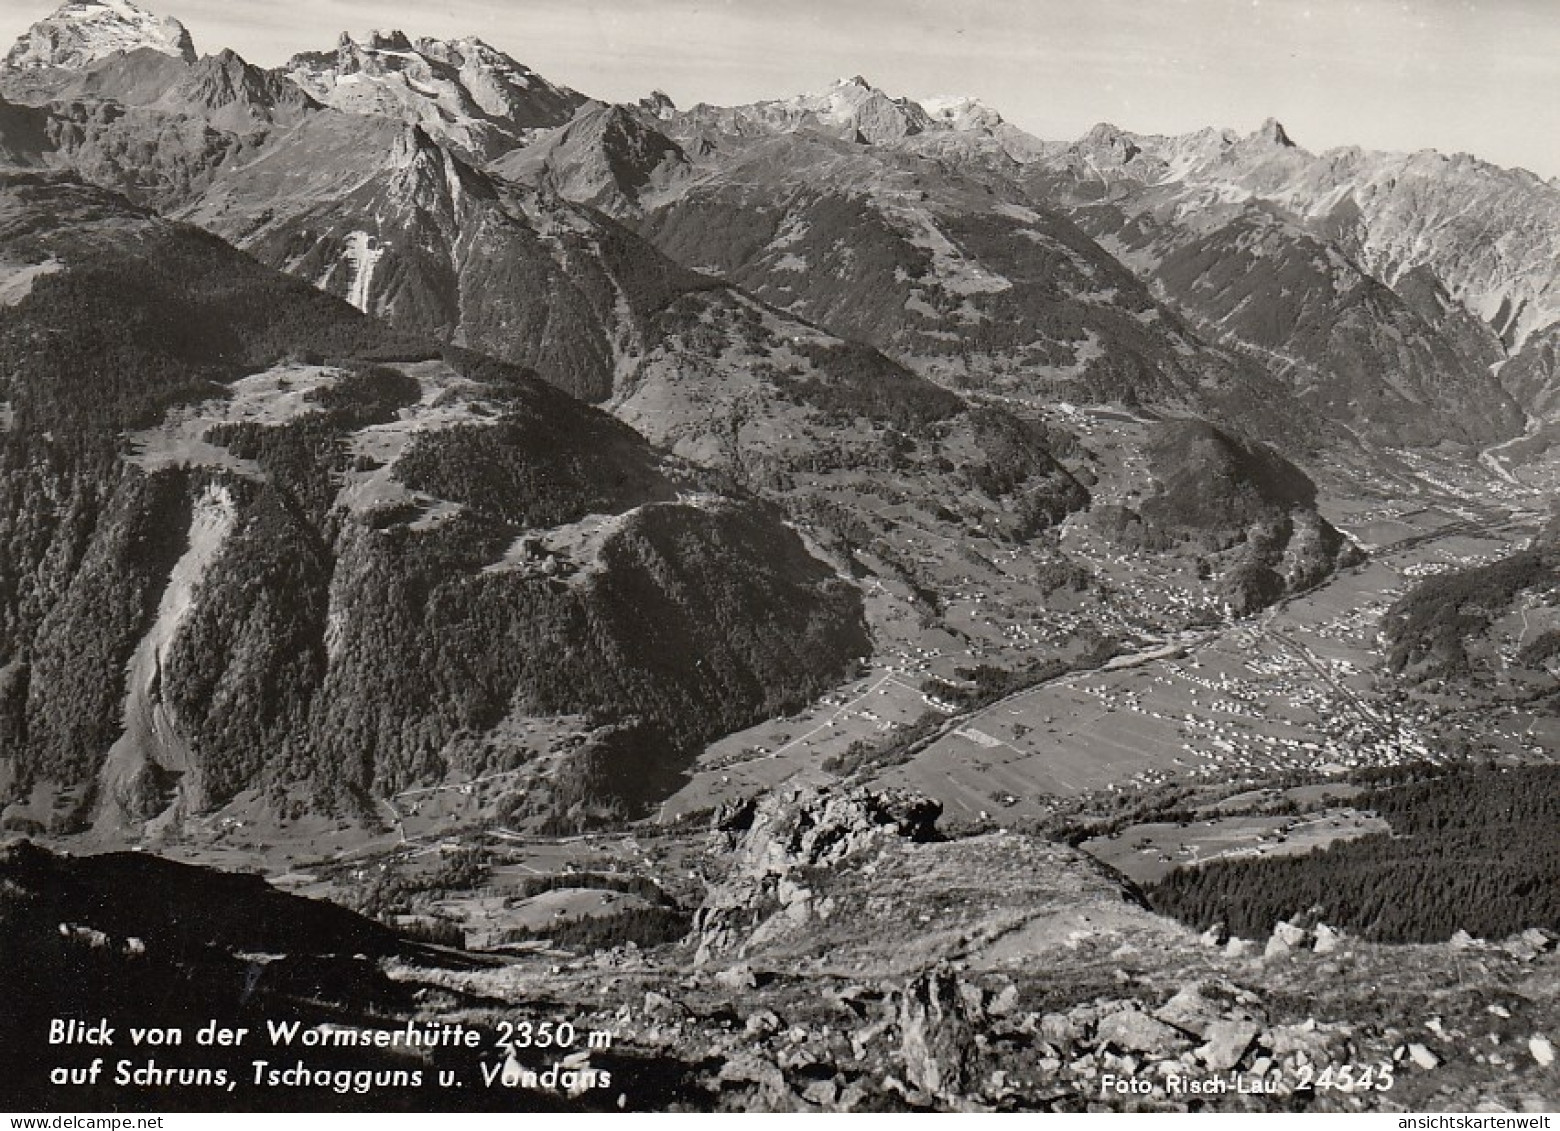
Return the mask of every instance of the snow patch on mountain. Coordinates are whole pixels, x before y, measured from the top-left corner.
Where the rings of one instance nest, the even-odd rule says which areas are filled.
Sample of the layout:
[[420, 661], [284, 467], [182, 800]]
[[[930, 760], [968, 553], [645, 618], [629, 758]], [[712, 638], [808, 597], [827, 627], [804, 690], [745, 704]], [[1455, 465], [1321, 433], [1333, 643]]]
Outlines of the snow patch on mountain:
[[157, 16], [125, 0], [71, 0], [48, 17], [33, 25], [15, 44], [5, 58], [3, 67], [15, 70], [33, 70], [55, 67], [78, 69], [117, 53], [149, 49], [193, 63], [197, 56], [188, 30], [176, 19]]
[[930, 124], [930, 119], [919, 105], [905, 98], [891, 98], [860, 76], [838, 81], [826, 91], [798, 97], [793, 103], [798, 109], [823, 123], [855, 130], [864, 140], [875, 144], [923, 132]]
[[994, 109], [974, 97], [938, 95], [918, 100], [921, 107], [936, 124], [960, 131], [979, 129], [993, 129], [1003, 124], [1004, 118]]
[[317, 100], [341, 111], [390, 117], [421, 126], [434, 137], [482, 160], [493, 159], [520, 144], [531, 131], [562, 126], [587, 99], [573, 90], [554, 85], [509, 56], [474, 37], [446, 41], [424, 38], [412, 41], [403, 32], [378, 30], [359, 36], [343, 32], [334, 52], [300, 54], [284, 66], [289, 77]]

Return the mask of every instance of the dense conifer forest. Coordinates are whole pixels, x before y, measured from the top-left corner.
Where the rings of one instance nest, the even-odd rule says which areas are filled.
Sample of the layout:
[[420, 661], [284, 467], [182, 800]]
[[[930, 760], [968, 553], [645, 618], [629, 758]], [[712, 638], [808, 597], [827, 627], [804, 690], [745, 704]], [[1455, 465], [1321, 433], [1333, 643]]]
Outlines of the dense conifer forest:
[[1265, 936], [1279, 920], [1306, 914], [1374, 941], [1404, 943], [1444, 941], [1460, 929], [1481, 938], [1503, 938], [1533, 926], [1560, 930], [1560, 766], [1535, 766], [1505, 770], [1465, 770], [1412, 783], [1372, 788], [1353, 803], [1376, 811], [1391, 825], [1391, 831], [1342, 842], [1306, 855], [1218, 860], [1172, 872], [1148, 892], [1155, 907], [1200, 929], [1222, 921], [1234, 935]]

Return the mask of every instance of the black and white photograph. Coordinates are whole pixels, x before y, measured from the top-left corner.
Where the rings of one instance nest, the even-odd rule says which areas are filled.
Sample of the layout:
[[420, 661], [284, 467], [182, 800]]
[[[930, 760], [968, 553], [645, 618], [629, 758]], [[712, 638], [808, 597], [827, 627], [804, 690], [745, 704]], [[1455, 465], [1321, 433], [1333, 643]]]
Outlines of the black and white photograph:
[[1545, 1128], [1560, 1099], [1560, 14], [1553, 0], [241, 0], [0, 0], [0, 1107], [11, 1128], [178, 1128], [182, 1115], [520, 1113], [865, 1113], [1396, 1114], [1395, 1127]]

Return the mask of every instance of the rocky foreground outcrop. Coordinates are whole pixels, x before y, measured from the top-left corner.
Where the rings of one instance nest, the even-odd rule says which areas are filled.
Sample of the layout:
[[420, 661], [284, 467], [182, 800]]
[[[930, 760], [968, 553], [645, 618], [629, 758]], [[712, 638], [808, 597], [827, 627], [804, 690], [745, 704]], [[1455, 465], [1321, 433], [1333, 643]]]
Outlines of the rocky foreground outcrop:
[[716, 859], [729, 856], [735, 860], [728, 874], [713, 889], [694, 921], [698, 939], [697, 960], [702, 966], [723, 953], [743, 953], [816, 921], [826, 922], [841, 905], [806, 882], [810, 875], [899, 840], [923, 844], [939, 838], [934, 826], [942, 805], [926, 798], [895, 791], [878, 793], [863, 788], [841, 793], [795, 791], [760, 802], [749, 799], [723, 807], [715, 816], [711, 849]]
[[713, 871], [690, 938], [669, 952], [619, 948], [537, 974], [475, 975], [473, 989], [578, 1002], [592, 1024], [616, 1026], [621, 1048], [682, 1064], [683, 1105], [691, 1109], [786, 1111], [946, 1110], [1469, 1110], [1486, 1101], [1541, 1111], [1556, 1085], [1552, 1033], [1560, 1024], [1555, 957], [1538, 948], [1371, 945], [1303, 917], [1281, 925], [1268, 943], [1197, 934], [1152, 914], [1123, 881], [1068, 848], [1012, 832], [956, 839], [938, 837], [935, 804], [907, 793], [803, 786], [718, 811], [702, 852]]
[[[1463, 936], [1449, 944], [1382, 947], [1303, 919], [1282, 923], [1267, 943], [1230, 947], [1217, 929], [1202, 937], [1145, 909], [1121, 880], [1067, 847], [1014, 833], [940, 840], [934, 804], [912, 794], [804, 787], [724, 809], [709, 834], [666, 838], [670, 858], [707, 867], [708, 890], [690, 936], [678, 944], [485, 956], [409, 946], [359, 917], [274, 892], [258, 881], [141, 857], [62, 858], [27, 845], [0, 853], [0, 985], [19, 1022], [0, 1029], [0, 1054], [36, 1083], [44, 1066], [35, 1046], [15, 1042], [54, 1016], [106, 1015], [181, 1021], [298, 1017], [313, 1025], [396, 1028], [410, 1021], [473, 1024], [490, 1034], [505, 1026], [566, 1022], [611, 1040], [568, 1052], [570, 1080], [608, 1073], [611, 1085], [471, 1089], [464, 1097], [481, 1108], [777, 1111], [1390, 1110], [1547, 1110], [1560, 1082], [1553, 1043], [1560, 1034], [1560, 957], [1543, 931], [1489, 945]], [[478, 1079], [482, 1066], [519, 1073], [547, 1066], [521, 1055], [510, 1067], [487, 1038], [481, 1049], [421, 1061]], [[115, 1092], [94, 1097], [120, 1105], [167, 1105], [167, 1096]], [[448, 1102], [429, 1077], [415, 1104]], [[371, 1093], [350, 1101], [371, 1111], [391, 1101]], [[229, 924], [225, 935], [201, 928], [206, 919]]]

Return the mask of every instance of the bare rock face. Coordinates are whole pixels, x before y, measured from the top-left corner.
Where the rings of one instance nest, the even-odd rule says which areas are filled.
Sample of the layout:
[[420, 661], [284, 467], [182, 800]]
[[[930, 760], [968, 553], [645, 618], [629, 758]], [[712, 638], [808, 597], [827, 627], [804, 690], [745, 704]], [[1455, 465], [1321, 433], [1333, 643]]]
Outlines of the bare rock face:
[[922, 842], [936, 839], [935, 823], [942, 806], [931, 799], [894, 790], [876, 792], [863, 788], [839, 794], [792, 795], [793, 804], [770, 807], [768, 822], [761, 806], [744, 846], [744, 857], [750, 870], [758, 874], [783, 875], [803, 867], [827, 867], [866, 848], [882, 837], [891, 836]]
[[362, 36], [342, 35], [334, 52], [302, 54], [290, 60], [285, 69], [290, 78], [320, 102], [348, 113], [382, 115], [416, 125], [469, 158], [487, 160], [517, 147], [528, 130], [563, 125], [586, 100], [582, 94], [552, 84], [521, 63], [476, 38], [446, 41], [423, 38], [414, 41], [399, 31], [375, 31]]
[[826, 789], [796, 790], [760, 802], [731, 805], [716, 815], [711, 855], [734, 859], [732, 869], [695, 917], [695, 929], [699, 934], [698, 964], [789, 928], [804, 925], [815, 915], [826, 919], [835, 910], [827, 900], [819, 900], [804, 875], [811, 870], [828, 868], [890, 838], [923, 842], [937, 839], [935, 823], [942, 810], [939, 802], [899, 791], [875, 791], [861, 788], [835, 793]]
[[78, 69], [119, 52], [149, 49], [193, 63], [197, 56], [188, 30], [176, 19], [159, 17], [125, 0], [73, 0], [34, 25], [21, 37], [4, 59], [4, 69], [33, 70], [56, 67]]
[[942, 965], [909, 981], [900, 1003], [901, 1052], [909, 1082], [932, 1095], [958, 1095], [967, 1089], [976, 1063], [975, 1030], [981, 1019], [977, 993], [972, 994], [952, 968]]

